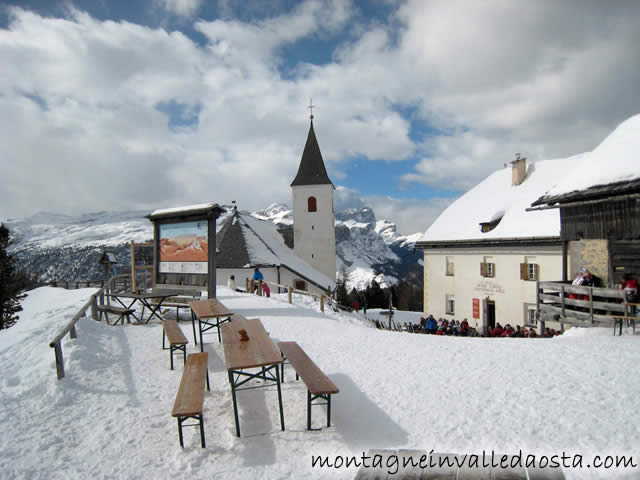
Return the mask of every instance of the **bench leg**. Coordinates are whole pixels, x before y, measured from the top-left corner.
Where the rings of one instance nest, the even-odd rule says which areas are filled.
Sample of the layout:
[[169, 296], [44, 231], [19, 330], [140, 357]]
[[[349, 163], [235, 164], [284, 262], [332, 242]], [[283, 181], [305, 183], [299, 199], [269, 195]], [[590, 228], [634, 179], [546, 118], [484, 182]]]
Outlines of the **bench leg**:
[[173, 369], [173, 356], [175, 349], [176, 348], [172, 345], [170, 345], [170, 367], [172, 371]]
[[331, 415], [331, 395], [330, 393], [327, 397], [327, 427], [328, 429], [331, 425], [330, 421]]
[[181, 417], [177, 417], [179, 434], [179, 439], [180, 445], [183, 449], [184, 447], [183, 439], [182, 426], [182, 421], [184, 421], [185, 420]]
[[281, 430], [285, 432], [285, 427], [283, 409], [280, 378], [278, 366], [277, 365], [275, 366], [277, 386], [279, 405], [279, 409], [281, 424]]
[[[208, 372], [208, 368], [207, 367], [206, 373], [207, 389], [210, 393], [210, 385]], [[186, 348], [185, 349], [186, 351]]]
[[311, 399], [311, 393], [308, 389], [307, 394], [307, 430], [311, 430], [311, 410], [312, 406]]
[[199, 426], [200, 430], [201, 442], [202, 449], [206, 447], [204, 430], [204, 417], [202, 413], [200, 415], [190, 416], [181, 416], [177, 417], [179, 436], [180, 446], [184, 449], [184, 442], [182, 428], [184, 422], [191, 418], [198, 421], [198, 424], [189, 424], [185, 426]]
[[204, 418], [202, 413], [199, 418], [200, 424], [201, 443], [201, 447], [204, 448], [206, 447], [205, 443], [204, 424]]

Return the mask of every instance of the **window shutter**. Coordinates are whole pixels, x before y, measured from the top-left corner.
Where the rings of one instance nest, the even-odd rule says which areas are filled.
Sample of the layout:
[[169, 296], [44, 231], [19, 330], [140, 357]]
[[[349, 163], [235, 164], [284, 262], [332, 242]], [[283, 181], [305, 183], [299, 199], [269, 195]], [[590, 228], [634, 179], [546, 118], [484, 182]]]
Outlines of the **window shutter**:
[[480, 275], [484, 277], [488, 276], [487, 275], [487, 264], [483, 262], [483, 263], [480, 264]]
[[492, 265], [492, 277], [494, 277], [495, 279], [496, 273], [496, 266], [494, 262]]
[[528, 276], [528, 264], [526, 263], [521, 263], [520, 266], [520, 279], [523, 280], [527, 280]]

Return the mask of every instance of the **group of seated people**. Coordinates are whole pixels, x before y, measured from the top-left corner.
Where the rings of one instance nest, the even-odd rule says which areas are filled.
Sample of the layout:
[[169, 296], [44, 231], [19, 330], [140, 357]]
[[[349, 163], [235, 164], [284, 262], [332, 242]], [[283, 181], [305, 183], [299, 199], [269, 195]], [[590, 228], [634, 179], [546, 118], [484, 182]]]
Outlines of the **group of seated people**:
[[[454, 320], [440, 319], [436, 320], [432, 314], [425, 318], [421, 317], [419, 325], [412, 325], [412, 331], [422, 333], [441, 335], [465, 336], [474, 337], [483, 335], [470, 326], [466, 318], [462, 322]], [[515, 329], [508, 323], [503, 327], [500, 323], [496, 323], [496, 327], [489, 327], [486, 336], [493, 337], [519, 337], [523, 338], [546, 337], [552, 337], [563, 333], [551, 328], [545, 328], [543, 335], [538, 334], [534, 328], [528, 328], [517, 325]]]
[[478, 334], [476, 330], [470, 326], [466, 318], [462, 322], [454, 320], [449, 321], [445, 319], [436, 320], [431, 314], [426, 318], [421, 317], [420, 324], [414, 326], [414, 331], [421, 331], [428, 334], [443, 335], [466, 336], [477, 336]]
[[543, 334], [539, 335], [533, 327], [528, 328], [517, 325], [515, 329], [508, 323], [503, 328], [500, 323], [496, 323], [496, 327], [488, 327], [488, 337], [518, 337], [522, 338], [549, 337], [560, 335], [563, 332], [550, 328], [545, 328]]

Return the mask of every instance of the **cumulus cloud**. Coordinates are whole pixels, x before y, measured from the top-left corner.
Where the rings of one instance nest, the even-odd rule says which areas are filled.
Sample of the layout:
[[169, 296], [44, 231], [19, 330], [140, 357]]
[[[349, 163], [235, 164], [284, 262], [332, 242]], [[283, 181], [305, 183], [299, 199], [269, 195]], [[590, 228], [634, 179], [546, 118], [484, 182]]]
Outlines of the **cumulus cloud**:
[[[201, 46], [181, 32], [98, 19], [71, 7], [66, 18], [49, 18], [18, 8], [9, 9], [9, 27], [0, 31], [0, 126], [0, 216], [22, 216], [44, 209], [62, 211], [156, 207], [244, 198], [242, 208], [255, 209], [290, 199], [289, 183], [295, 174], [309, 126], [306, 107], [310, 96], [318, 106], [314, 126], [327, 167], [338, 178], [348, 179], [346, 160], [356, 156], [372, 162], [415, 159], [415, 167], [399, 180], [452, 190], [464, 191], [520, 153], [532, 159], [566, 156], [591, 149], [621, 121], [640, 111], [640, 60], [633, 46], [640, 44], [640, 4], [593, 2], [450, 2], [411, 0], [398, 4], [388, 21], [365, 24], [350, 1], [309, 0], [286, 12], [244, 22], [233, 18], [194, 21], [193, 27], [206, 39]], [[403, 231], [422, 231], [449, 200], [415, 201], [368, 197], [360, 200], [372, 206], [380, 217], [397, 220]], [[299, 63], [283, 72], [283, 52], [303, 39], [340, 37], [341, 41], [327, 64]], [[202, 2], [162, 0], [165, 9], [193, 19]], [[336, 191], [336, 201], [358, 206], [356, 191]], [[169, 126], [172, 107], [189, 120], [186, 127]]]

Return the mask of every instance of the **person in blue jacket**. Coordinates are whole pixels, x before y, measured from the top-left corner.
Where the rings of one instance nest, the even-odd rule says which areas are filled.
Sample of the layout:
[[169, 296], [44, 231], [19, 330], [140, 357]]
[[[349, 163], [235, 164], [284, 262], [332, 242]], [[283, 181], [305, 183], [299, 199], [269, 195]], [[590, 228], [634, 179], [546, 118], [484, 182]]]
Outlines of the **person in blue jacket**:
[[435, 319], [432, 315], [430, 315], [427, 320], [426, 329], [427, 333], [431, 334], [435, 334], [438, 328], [437, 323]]
[[265, 280], [264, 279], [262, 272], [260, 272], [259, 267], [256, 267], [254, 270], [253, 280], [257, 281], [261, 280]]

